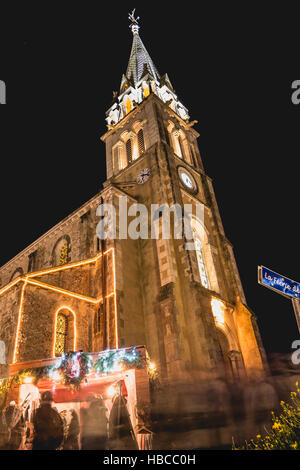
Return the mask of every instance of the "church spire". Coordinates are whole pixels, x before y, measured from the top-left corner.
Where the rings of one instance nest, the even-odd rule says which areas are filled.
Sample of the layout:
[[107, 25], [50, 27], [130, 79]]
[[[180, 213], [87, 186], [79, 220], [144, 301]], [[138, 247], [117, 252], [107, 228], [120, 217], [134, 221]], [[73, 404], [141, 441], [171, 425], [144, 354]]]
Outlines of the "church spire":
[[155, 66], [142, 41], [139, 35], [139, 31], [140, 27], [138, 22], [140, 17], [135, 18], [135, 8], [130, 15], [129, 13], [129, 18], [131, 22], [130, 26], [129, 26], [133, 34], [133, 40], [131, 52], [127, 69], [126, 73], [126, 77], [136, 86], [143, 76], [146, 70], [152, 75], [155, 80], [159, 80], [160, 76]]
[[139, 17], [135, 17], [135, 9], [129, 14], [130, 26], [133, 36], [133, 42], [127, 69], [125, 74], [123, 74], [119, 92], [113, 92], [113, 101], [106, 114], [107, 127], [110, 129], [117, 125], [122, 119], [145, 100], [153, 93], [164, 103], [168, 105], [177, 114], [185, 121], [189, 121], [189, 116], [188, 111], [185, 107], [179, 100], [167, 74], [161, 77], [142, 41], [139, 34]]

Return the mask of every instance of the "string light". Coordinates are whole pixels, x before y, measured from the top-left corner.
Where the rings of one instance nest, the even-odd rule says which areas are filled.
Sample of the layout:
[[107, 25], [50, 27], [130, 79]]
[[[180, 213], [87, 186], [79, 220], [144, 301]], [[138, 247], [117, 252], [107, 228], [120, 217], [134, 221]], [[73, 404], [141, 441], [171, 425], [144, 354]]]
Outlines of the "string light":
[[22, 288], [21, 295], [20, 304], [18, 314], [18, 318], [17, 329], [16, 334], [14, 351], [13, 358], [13, 364], [14, 362], [15, 364], [18, 351], [19, 334], [20, 330], [21, 321], [22, 315], [22, 311], [24, 298], [24, 294], [27, 282], [27, 280], [25, 280], [25, 282]]
[[[0, 296], [10, 288], [21, 281], [24, 282], [21, 293], [20, 305], [18, 315], [17, 331], [16, 334], [13, 358], [13, 363], [16, 363], [18, 351], [20, 328], [21, 323], [25, 288], [27, 284], [29, 284], [56, 292], [64, 295], [91, 303], [95, 305], [103, 301], [102, 297], [97, 299], [79, 294], [32, 279], [35, 277], [68, 269], [79, 266], [97, 262], [102, 256], [101, 252], [96, 257], [64, 266], [62, 266], [34, 273], [28, 274], [13, 281], [0, 291]], [[115, 256], [115, 252], [113, 246], [103, 253], [103, 257], [112, 251], [113, 257], [113, 292], [112, 292], [105, 296], [106, 299], [114, 296], [114, 306], [115, 310], [114, 314], [115, 318], [115, 340], [116, 348], [118, 348], [118, 329], [117, 312], [116, 289], [116, 279]], [[56, 332], [56, 325], [55, 330]]]

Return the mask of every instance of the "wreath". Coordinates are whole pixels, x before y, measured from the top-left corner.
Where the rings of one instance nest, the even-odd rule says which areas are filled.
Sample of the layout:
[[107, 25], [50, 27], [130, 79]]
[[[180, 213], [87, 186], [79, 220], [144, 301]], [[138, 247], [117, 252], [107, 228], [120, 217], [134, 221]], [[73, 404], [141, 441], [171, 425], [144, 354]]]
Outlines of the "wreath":
[[78, 390], [82, 382], [86, 377], [90, 370], [91, 364], [91, 360], [89, 354], [85, 353], [81, 351], [77, 352], [72, 351], [62, 355], [60, 364], [55, 369], [60, 373], [62, 378], [61, 381], [62, 384], [73, 387]]

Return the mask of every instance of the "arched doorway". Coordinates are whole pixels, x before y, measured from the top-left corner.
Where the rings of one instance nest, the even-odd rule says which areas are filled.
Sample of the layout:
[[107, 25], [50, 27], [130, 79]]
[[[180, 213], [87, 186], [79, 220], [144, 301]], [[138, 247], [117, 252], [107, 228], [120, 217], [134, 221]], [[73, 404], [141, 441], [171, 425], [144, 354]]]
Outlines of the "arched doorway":
[[217, 327], [217, 333], [220, 346], [222, 354], [223, 362], [225, 370], [225, 374], [228, 380], [233, 381], [231, 380], [240, 378], [242, 371], [242, 357], [240, 352], [236, 350], [232, 349], [228, 340], [227, 336], [221, 327]]
[[232, 366], [229, 354], [230, 353], [230, 349], [229, 342], [224, 332], [218, 327], [217, 328], [217, 333], [220, 346], [222, 354], [223, 364], [224, 364], [225, 372], [226, 377], [230, 380], [232, 380], [234, 376], [232, 368]]

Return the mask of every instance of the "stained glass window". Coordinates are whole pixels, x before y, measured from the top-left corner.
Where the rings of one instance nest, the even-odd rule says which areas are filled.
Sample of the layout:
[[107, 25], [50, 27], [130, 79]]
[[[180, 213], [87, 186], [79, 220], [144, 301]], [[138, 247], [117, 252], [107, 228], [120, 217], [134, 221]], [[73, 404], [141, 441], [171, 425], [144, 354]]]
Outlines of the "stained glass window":
[[68, 245], [66, 242], [61, 249], [59, 255], [59, 265], [62, 265], [67, 264], [68, 260]]
[[62, 353], [66, 352], [67, 334], [68, 324], [68, 320], [65, 314], [59, 314], [57, 318], [56, 329], [55, 355], [60, 357]]
[[206, 271], [203, 257], [201, 244], [200, 240], [197, 236], [195, 239], [195, 243], [196, 253], [198, 264], [201, 282], [204, 287], [209, 289], [209, 284], [207, 275]]

